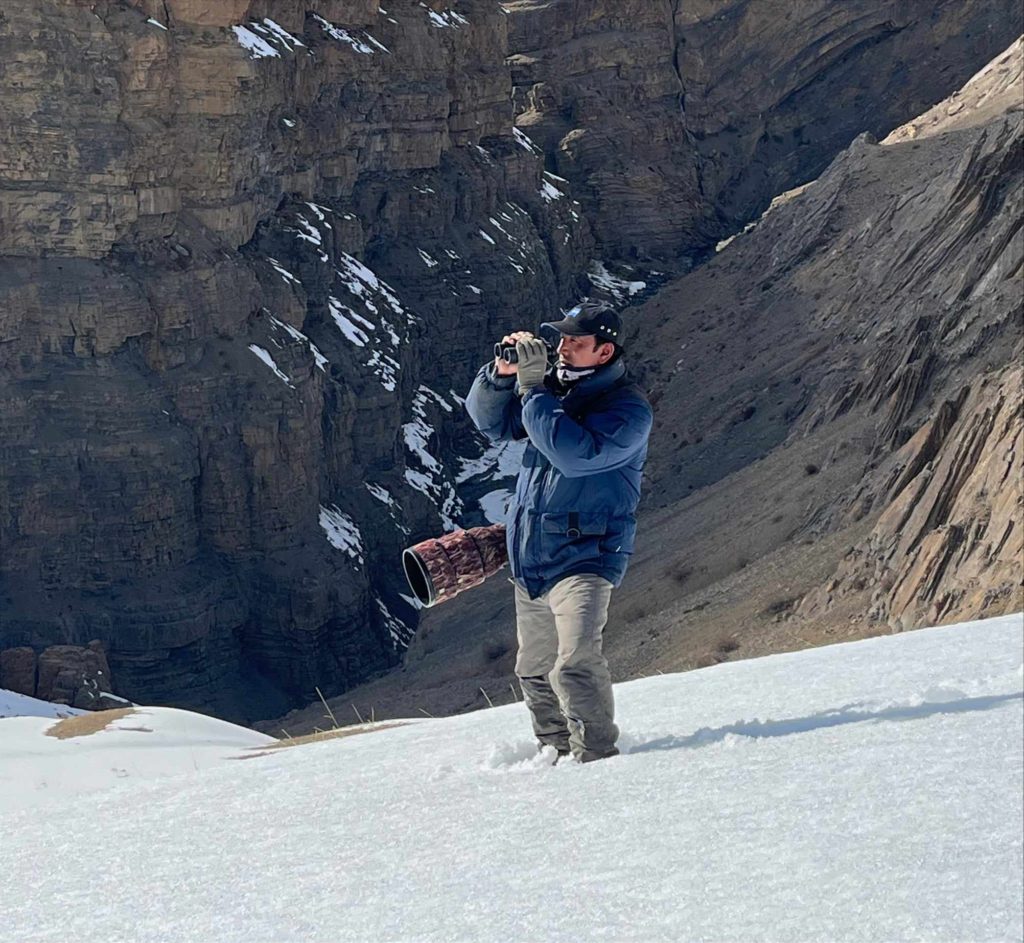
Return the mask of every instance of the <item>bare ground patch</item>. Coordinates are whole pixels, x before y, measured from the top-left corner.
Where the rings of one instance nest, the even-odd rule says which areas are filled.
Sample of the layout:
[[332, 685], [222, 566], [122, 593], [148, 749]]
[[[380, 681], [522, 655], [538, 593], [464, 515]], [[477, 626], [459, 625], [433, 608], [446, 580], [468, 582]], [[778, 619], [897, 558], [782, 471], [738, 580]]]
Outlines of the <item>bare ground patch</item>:
[[[135, 708], [121, 708], [104, 711], [100, 711], [64, 718], [46, 730], [46, 736], [65, 739], [92, 735], [104, 729], [112, 723], [122, 718], [136, 713]], [[144, 732], [150, 732], [149, 728], [141, 727], [135, 729]]]

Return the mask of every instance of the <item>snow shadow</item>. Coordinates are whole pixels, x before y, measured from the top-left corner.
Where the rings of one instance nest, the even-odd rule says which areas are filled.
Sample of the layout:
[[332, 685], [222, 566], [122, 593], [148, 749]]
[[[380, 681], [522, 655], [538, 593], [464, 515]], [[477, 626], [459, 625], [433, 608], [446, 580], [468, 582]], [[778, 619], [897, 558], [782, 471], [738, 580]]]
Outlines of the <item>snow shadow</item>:
[[865, 722], [904, 721], [921, 719], [937, 715], [990, 710], [1012, 701], [1024, 701], [1024, 691], [1007, 694], [969, 697], [964, 696], [954, 700], [928, 701], [918, 704], [892, 705], [871, 709], [862, 704], [852, 704], [803, 717], [763, 721], [743, 721], [718, 728], [702, 728], [687, 737], [670, 736], [635, 745], [624, 751], [632, 754], [651, 751], [699, 748], [723, 741], [730, 736], [751, 738], [755, 739], [787, 736], [825, 728]]

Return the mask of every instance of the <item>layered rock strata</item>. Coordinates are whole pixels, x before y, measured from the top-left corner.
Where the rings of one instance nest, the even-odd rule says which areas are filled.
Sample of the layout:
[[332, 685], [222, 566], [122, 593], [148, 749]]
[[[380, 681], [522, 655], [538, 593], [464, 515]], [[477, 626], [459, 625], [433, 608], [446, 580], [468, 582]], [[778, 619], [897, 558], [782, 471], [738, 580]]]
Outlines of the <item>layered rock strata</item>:
[[544, 317], [572, 298], [592, 251], [589, 229], [569, 197], [545, 179], [538, 150], [512, 128], [505, 54], [505, 16], [492, 4], [350, 4], [152, 2], [50, 3], [8, 3], [0, 17], [4, 111], [0, 123], [0, 648], [104, 641], [123, 696], [203, 707], [241, 718], [268, 714], [392, 665], [414, 624], [397, 560], [411, 537], [439, 532], [459, 517], [452, 418], [485, 338], [501, 335], [525, 309]]
[[1009, 44], [1023, 29], [1020, 6], [1005, 2], [945, 3], [807, 0], [791, 4], [768, 4], [754, 0], [722, 4], [716, 0], [579, 2], [571, 0], [509, 0], [510, 52], [518, 125], [543, 144], [557, 173], [567, 178], [581, 198], [598, 239], [624, 257], [677, 261], [732, 233], [766, 207], [771, 196], [817, 176], [838, 151], [864, 130], [879, 137], [944, 97]]
[[[599, 256], [634, 258], [698, 251], [786, 181], [801, 177], [865, 126], [883, 130], [944, 94], [1020, 15], [1010, 3], [943, 4], [912, 22], [887, 4], [811, 5], [790, 27], [759, 30], [760, 5], [740, 4], [720, 24], [718, 7], [635, 5], [461, 2], [298, 2], [178, 0], [13, 0], [0, 11], [0, 608], [0, 650], [103, 643], [121, 695], [203, 708], [237, 719], [269, 716], [393, 666], [415, 625], [399, 563], [401, 547], [481, 515], [463, 502], [481, 473], [480, 446], [460, 416], [460, 397], [491, 338], [541, 320], [609, 278]], [[806, 382], [772, 388], [786, 409], [736, 452], [712, 450], [718, 429], [762, 402], [737, 386], [703, 418], [707, 449], [654, 461], [692, 475], [662, 475], [655, 489], [665, 501], [724, 474], [786, 435], [811, 404], [815, 349], [807, 344], [791, 361], [809, 364]], [[893, 448], [907, 441], [944, 362], [921, 340], [886, 400]], [[759, 67], [767, 76], [750, 95], [780, 128], [803, 127], [799, 161], [748, 114], [737, 128], [712, 128], [716, 87], [742, 88]], [[810, 212], [812, 245], [777, 236], [778, 267], [759, 300], [771, 299], [770, 286], [835, 234], [844, 219], [841, 195]], [[757, 51], [751, 68], [710, 50], [723, 34]], [[817, 125], [808, 116], [844, 82], [844, 116]], [[527, 62], [536, 24], [548, 24], [559, 53]], [[1000, 143], [990, 138], [973, 165], [981, 180], [998, 171]], [[978, 351], [1005, 335], [982, 324], [963, 329]], [[668, 360], [647, 366], [655, 386], [674, 369]], [[522, 127], [513, 129], [513, 74]], [[829, 324], [842, 321], [837, 292]], [[688, 331], [704, 311], [678, 321]], [[933, 53], [954, 64], [931, 69]], [[932, 259], [926, 246], [909, 263]], [[655, 391], [674, 403], [670, 384]]]
[[643, 311], [641, 321], [659, 346], [674, 345], [680, 353], [673, 367], [654, 360], [647, 365], [658, 406], [651, 465], [653, 502], [666, 507], [709, 485], [722, 492], [755, 484], [761, 461], [766, 495], [784, 482], [806, 502], [796, 522], [788, 509], [756, 495], [744, 500], [749, 542], [743, 566], [788, 544], [820, 541], [871, 520], [870, 536], [850, 547], [831, 580], [787, 605], [796, 623], [814, 627], [849, 621], [861, 631], [896, 630], [1002, 614], [1023, 606], [1022, 382], [1021, 279], [1024, 272], [1024, 184], [1020, 154], [1024, 153], [1023, 47], [1020, 40], [948, 102], [879, 143], [864, 134], [817, 181], [779, 200], [752, 231], [733, 240], [713, 261]]

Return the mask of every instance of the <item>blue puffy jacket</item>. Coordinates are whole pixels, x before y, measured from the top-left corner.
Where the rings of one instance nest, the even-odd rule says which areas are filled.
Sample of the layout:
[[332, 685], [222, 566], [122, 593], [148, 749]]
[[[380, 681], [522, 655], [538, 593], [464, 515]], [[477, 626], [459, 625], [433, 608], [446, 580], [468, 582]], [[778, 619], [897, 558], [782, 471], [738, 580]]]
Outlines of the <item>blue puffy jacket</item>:
[[507, 538], [511, 575], [534, 598], [545, 593], [563, 578], [576, 574], [596, 574], [619, 586], [634, 547], [635, 517], [652, 418], [651, 407], [641, 391], [625, 379], [625, 366], [621, 358], [580, 381], [562, 397], [555, 392], [556, 383], [551, 376], [520, 400], [515, 388], [515, 377], [496, 377], [492, 363], [480, 368], [465, 403], [474, 425], [492, 441], [528, 439], [514, 497], [508, 511]]

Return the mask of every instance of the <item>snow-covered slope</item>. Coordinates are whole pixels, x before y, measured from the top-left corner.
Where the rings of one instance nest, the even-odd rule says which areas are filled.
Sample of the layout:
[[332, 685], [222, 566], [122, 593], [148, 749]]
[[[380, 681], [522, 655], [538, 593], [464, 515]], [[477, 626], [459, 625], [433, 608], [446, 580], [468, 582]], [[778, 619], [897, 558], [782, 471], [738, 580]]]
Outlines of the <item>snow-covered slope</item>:
[[269, 736], [213, 718], [186, 711], [156, 707], [137, 708], [89, 714], [27, 697], [18, 702], [26, 715], [0, 719], [0, 813], [20, 808], [37, 809], [58, 805], [68, 808], [81, 796], [110, 788], [125, 780], [147, 780], [196, 772], [222, 762], [250, 756], [249, 750], [276, 742]]
[[15, 717], [35, 717], [58, 718], [73, 716], [85, 713], [84, 711], [61, 704], [56, 704], [0, 688], [0, 719]]
[[[508, 941], [657, 940], [976, 941], [1022, 939], [1023, 618], [1018, 615], [634, 681], [616, 687], [625, 754], [596, 764], [546, 766], [533, 750], [524, 707], [516, 705], [309, 745], [197, 771], [186, 761], [179, 776], [146, 782], [128, 779], [62, 804], [1, 810], [0, 924], [9, 940], [255, 941]], [[121, 731], [117, 764], [142, 763], [144, 735]], [[9, 769], [10, 723], [0, 720], [0, 764]]]

